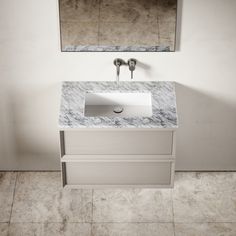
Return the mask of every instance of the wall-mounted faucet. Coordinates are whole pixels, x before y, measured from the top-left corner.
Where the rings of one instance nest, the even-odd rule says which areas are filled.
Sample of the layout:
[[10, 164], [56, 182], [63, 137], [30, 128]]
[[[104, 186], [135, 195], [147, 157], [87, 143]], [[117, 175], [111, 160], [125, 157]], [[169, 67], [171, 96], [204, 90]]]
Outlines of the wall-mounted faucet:
[[123, 59], [119, 58], [117, 58], [114, 60], [114, 64], [116, 67], [116, 81], [119, 82], [120, 68], [120, 66], [125, 65], [126, 65], [126, 63]]
[[129, 69], [131, 72], [131, 79], [133, 79], [133, 72], [135, 69], [136, 63], [137, 65], [137, 60], [133, 58], [129, 59], [127, 63], [129, 67]]
[[128, 65], [129, 67], [130, 72], [131, 70], [131, 79], [133, 79], [133, 71], [135, 70], [137, 62], [137, 60], [133, 58], [130, 58], [127, 63], [122, 59], [120, 58], [116, 58], [113, 62], [116, 67], [116, 81], [119, 82], [120, 68], [120, 66], [124, 65]]

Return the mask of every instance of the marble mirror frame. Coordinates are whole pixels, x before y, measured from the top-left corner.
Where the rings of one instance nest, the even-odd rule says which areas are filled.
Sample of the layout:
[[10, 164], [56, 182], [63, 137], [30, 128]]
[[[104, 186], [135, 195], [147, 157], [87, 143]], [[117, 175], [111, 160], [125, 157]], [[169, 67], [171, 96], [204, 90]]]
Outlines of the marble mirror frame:
[[176, 36], [177, 6], [177, 0], [58, 0], [59, 8], [60, 34], [61, 52], [175, 52]]

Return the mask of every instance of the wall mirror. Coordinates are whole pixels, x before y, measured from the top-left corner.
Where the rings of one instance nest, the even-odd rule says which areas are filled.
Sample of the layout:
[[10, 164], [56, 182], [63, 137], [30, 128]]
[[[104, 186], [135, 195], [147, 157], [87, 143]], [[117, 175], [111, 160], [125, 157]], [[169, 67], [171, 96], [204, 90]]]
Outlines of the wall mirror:
[[60, 31], [61, 37], [61, 50], [64, 51], [137, 51], [175, 51], [175, 40], [177, 5], [177, 0], [59, 0]]

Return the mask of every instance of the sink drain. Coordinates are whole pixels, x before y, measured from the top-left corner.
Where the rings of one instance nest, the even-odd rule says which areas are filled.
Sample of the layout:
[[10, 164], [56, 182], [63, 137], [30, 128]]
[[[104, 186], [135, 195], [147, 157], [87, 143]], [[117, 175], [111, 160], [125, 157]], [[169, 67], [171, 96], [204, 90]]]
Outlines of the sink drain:
[[115, 108], [114, 106], [113, 112], [115, 113], [119, 113], [123, 112], [123, 108], [118, 106], [116, 106]]

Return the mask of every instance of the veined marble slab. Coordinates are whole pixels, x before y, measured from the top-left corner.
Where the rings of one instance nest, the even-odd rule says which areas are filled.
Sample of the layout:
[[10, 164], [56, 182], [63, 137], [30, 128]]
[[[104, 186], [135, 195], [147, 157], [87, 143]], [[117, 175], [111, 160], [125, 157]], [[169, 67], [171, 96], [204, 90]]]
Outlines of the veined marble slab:
[[[131, 82], [125, 81], [119, 82], [118, 86], [116, 82], [110, 81], [101, 81], [103, 82], [94, 81], [78, 82], [66, 81], [62, 83], [61, 104], [59, 118], [59, 127], [61, 130], [73, 128], [168, 128], [172, 129], [178, 127], [176, 104], [175, 87], [174, 82], [159, 82], [155, 81], [145, 82]], [[146, 117], [107, 117], [103, 116], [95, 117], [88, 117], [84, 116], [85, 96], [86, 92], [139, 92], [151, 92], [152, 96], [152, 116]]]
[[69, 52], [75, 52], [73, 51], [82, 52], [97, 52], [95, 51], [104, 52], [114, 52], [118, 51], [123, 52], [133, 52], [131, 51], [138, 52], [169, 52], [171, 51], [169, 46], [113, 46], [99, 45], [101, 46], [93, 45], [66, 45], [62, 51]]

